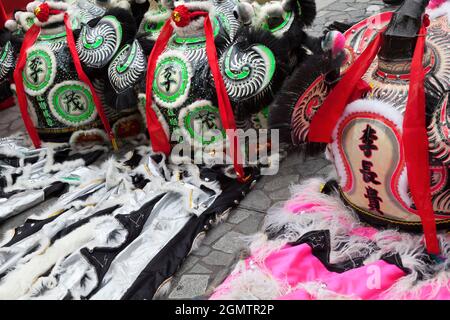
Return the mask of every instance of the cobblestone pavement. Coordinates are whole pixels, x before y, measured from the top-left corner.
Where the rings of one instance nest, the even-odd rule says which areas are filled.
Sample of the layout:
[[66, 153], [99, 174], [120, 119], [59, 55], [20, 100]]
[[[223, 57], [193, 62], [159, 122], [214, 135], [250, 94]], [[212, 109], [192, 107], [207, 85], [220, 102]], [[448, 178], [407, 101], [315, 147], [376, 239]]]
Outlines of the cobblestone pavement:
[[[266, 212], [269, 208], [277, 203], [287, 200], [290, 196], [289, 187], [311, 177], [328, 176], [332, 170], [331, 164], [321, 157], [310, 158], [306, 159], [301, 153], [293, 153], [282, 163], [279, 173], [274, 176], [263, 177], [257, 184], [255, 188], [238, 207], [229, 215], [228, 219], [210, 231], [207, 235], [201, 247], [190, 255], [173, 278], [171, 290], [166, 297], [170, 299], [187, 299], [199, 297], [208, 297], [212, 292], [228, 275], [237, 261], [243, 246], [242, 237], [256, 233], [261, 226]], [[314, 26], [309, 30], [310, 34], [318, 36], [322, 34], [323, 27], [335, 20], [342, 21], [354, 21], [368, 15], [368, 10], [374, 12], [382, 8], [382, 0], [317, 0], [319, 12]], [[0, 137], [5, 137], [23, 129], [23, 125], [18, 108], [13, 108], [0, 112]]]

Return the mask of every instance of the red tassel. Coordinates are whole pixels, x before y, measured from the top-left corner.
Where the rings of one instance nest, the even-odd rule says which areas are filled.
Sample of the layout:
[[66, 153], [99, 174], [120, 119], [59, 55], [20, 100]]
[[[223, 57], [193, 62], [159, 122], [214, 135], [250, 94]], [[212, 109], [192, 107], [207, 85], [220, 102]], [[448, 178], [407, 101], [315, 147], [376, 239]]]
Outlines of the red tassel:
[[382, 33], [379, 33], [372, 42], [355, 62], [331, 92], [320, 108], [314, 116], [311, 122], [308, 138], [310, 142], [332, 143], [332, 133], [337, 123], [344, 111], [346, 106], [353, 100], [355, 100], [354, 91], [354, 84], [360, 83], [361, 79], [369, 68], [379, 51], [381, 44]]
[[75, 41], [71, 27], [69, 15], [65, 12], [64, 18], [64, 22], [66, 27], [66, 31], [68, 46], [71, 53], [74, 64], [78, 75], [80, 80], [88, 85], [92, 94], [97, 111], [105, 130], [106, 131], [114, 149], [114, 151], [118, 149], [115, 137], [105, 113], [102, 103], [96, 92], [94, 87], [91, 82], [89, 78], [85, 73], [81, 64], [76, 47]]
[[35, 42], [40, 33], [40, 29], [37, 25], [33, 25], [26, 33], [24, 37], [23, 43], [21, 48], [16, 68], [13, 75], [14, 81], [16, 85], [16, 92], [17, 94], [19, 107], [21, 112], [25, 127], [33, 143], [36, 148], [41, 148], [41, 141], [38, 134], [36, 129], [32, 121], [28, 112], [28, 103], [24, 87], [23, 80], [23, 71], [25, 67], [26, 63], [27, 55], [27, 51]]
[[421, 218], [424, 232], [427, 249], [430, 254], [439, 254], [440, 250], [436, 230], [436, 224], [432, 202], [430, 187], [430, 180], [428, 139], [426, 127], [425, 104], [426, 106], [424, 85], [425, 77], [425, 72], [423, 66], [423, 61], [427, 31], [425, 22], [420, 31], [415, 50], [411, 66], [411, 73], [408, 100], [404, 117], [403, 128], [403, 140], [405, 157], [407, 169], [409, 186], [415, 204]]

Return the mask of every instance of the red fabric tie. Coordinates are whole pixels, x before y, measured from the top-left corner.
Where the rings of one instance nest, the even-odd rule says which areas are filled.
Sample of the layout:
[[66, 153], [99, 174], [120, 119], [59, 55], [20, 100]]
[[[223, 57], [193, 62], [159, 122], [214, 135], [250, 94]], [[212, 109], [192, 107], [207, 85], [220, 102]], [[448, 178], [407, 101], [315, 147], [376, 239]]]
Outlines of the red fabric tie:
[[426, 104], [424, 85], [425, 77], [425, 73], [423, 63], [427, 30], [425, 24], [421, 28], [417, 42], [411, 66], [411, 75], [408, 99], [403, 124], [403, 141], [407, 170], [409, 186], [415, 204], [421, 218], [428, 252], [432, 254], [439, 254], [440, 250], [436, 230], [436, 224], [432, 202], [430, 187], [430, 180], [428, 138], [426, 126], [425, 104]]
[[[240, 154], [237, 134], [235, 134], [236, 126], [233, 112], [219, 66], [211, 21], [207, 12], [194, 12], [190, 13], [191, 17], [205, 16], [204, 25], [206, 41], [206, 50], [208, 61], [215, 84], [219, 111], [223, 127], [226, 131], [231, 144], [230, 149], [231, 155], [236, 173], [240, 181], [245, 181], [246, 177], [240, 161]], [[163, 52], [173, 32], [173, 28], [169, 19], [165, 24], [155, 44], [148, 61], [148, 65], [146, 89], [146, 112], [148, 129], [152, 144], [153, 151], [162, 152], [168, 155], [171, 150], [169, 139], [166, 135], [158, 118], [155, 111], [152, 107], [153, 100], [152, 97], [152, 88], [157, 59]]]
[[152, 143], [152, 147], [155, 152], [161, 152], [169, 156], [171, 149], [169, 139], [166, 135], [155, 111], [152, 106], [153, 102], [152, 93], [152, 89], [154, 76], [157, 60], [164, 50], [173, 32], [173, 27], [169, 18], [164, 25], [148, 59], [148, 63], [146, 83], [146, 116], [149, 135]]

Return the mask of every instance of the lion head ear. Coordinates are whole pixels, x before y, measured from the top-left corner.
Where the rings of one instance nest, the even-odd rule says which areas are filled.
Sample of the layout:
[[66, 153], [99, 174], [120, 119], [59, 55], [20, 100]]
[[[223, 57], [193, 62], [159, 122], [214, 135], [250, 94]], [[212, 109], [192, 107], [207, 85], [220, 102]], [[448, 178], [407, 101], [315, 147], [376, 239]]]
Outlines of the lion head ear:
[[[301, 23], [305, 26], [311, 26], [316, 16], [317, 12], [316, 4], [315, 0], [282, 0], [282, 6], [285, 11], [291, 11], [298, 7], [299, 13], [301, 19]], [[298, 6], [296, 6], [297, 2]]]
[[251, 4], [247, 2], [242, 1], [236, 5], [233, 11], [235, 18], [239, 20], [243, 25], [250, 25], [255, 14], [254, 10]]

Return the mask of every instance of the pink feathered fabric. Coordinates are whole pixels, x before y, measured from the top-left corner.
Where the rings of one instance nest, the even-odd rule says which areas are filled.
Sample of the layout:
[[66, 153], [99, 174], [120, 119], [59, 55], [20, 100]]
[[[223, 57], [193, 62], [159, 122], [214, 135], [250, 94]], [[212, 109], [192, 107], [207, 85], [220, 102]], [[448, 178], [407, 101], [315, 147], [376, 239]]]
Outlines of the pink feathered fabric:
[[431, 9], [435, 9], [439, 7], [448, 0], [431, 0], [429, 4], [429, 8]]
[[[442, 245], [447, 255], [443, 256], [444, 262], [433, 265], [423, 260], [425, 250], [422, 237], [405, 234], [394, 230], [383, 231], [363, 224], [340, 202], [338, 197], [324, 195], [319, 190], [323, 182], [314, 179], [294, 188], [294, 197], [281, 207], [269, 210], [267, 215], [264, 233], [260, 233], [250, 245], [252, 256], [240, 262], [233, 273], [215, 291], [210, 299], [269, 299], [292, 300], [345, 299], [377, 300], [384, 299], [421, 299], [450, 300], [450, 272], [445, 268], [450, 262], [450, 246]], [[326, 265], [314, 255], [326, 256], [329, 249], [332, 257], [350, 261], [359, 257], [360, 263], [338, 264], [341, 268], [345, 265], [346, 271], [339, 273], [328, 270]], [[386, 254], [395, 255], [399, 262], [395, 264], [379, 259]], [[327, 233], [326, 241], [317, 241], [309, 235], [319, 235]], [[309, 240], [299, 245], [290, 245], [301, 237]], [[448, 243], [450, 238], [443, 234], [439, 236], [443, 244]], [[422, 277], [418, 275], [423, 272], [429, 272], [430, 267], [436, 270]], [[336, 270], [336, 265], [332, 265], [332, 261], [327, 261], [328, 267], [333, 266], [332, 270]], [[267, 232], [272, 233], [268, 241]], [[323, 244], [328, 246], [324, 252]], [[366, 262], [361, 264], [361, 258]], [[407, 273], [406, 268], [412, 272]]]
[[[355, 269], [340, 274], [335, 272], [331, 272], [312, 254], [312, 250], [310, 246], [306, 244], [296, 246], [287, 246], [279, 251], [271, 254], [262, 262], [260, 263], [251, 258], [247, 259], [245, 263], [245, 270], [228, 278], [221, 287], [214, 294], [211, 299], [219, 299], [228, 293], [233, 286], [233, 281], [237, 281], [240, 276], [245, 272], [257, 268], [274, 278], [280, 283], [280, 287], [287, 286], [295, 288], [303, 284], [317, 283], [325, 290], [331, 292], [337, 296], [346, 296], [352, 299], [379, 299], [381, 294], [390, 287], [399, 279], [405, 275], [405, 272], [401, 269], [384, 261], [380, 261]], [[314, 300], [317, 298], [304, 289], [298, 289], [289, 294], [283, 295], [276, 298], [283, 300]]]

